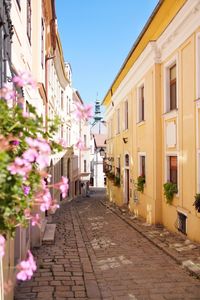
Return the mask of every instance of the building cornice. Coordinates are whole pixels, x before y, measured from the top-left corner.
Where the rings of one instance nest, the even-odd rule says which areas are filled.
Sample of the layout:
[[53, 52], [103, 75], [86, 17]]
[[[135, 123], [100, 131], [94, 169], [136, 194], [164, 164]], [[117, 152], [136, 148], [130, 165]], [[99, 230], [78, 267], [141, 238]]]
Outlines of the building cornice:
[[114, 80], [103, 101], [103, 103], [106, 107], [111, 100], [113, 94], [117, 89], [125, 77], [128, 73], [135, 62], [144, 50], [149, 42], [149, 41], [153, 40], [157, 40], [158, 38], [164, 31], [185, 3], [188, 0], [181, 0], [177, 1], [171, 0], [167, 0], [163, 1], [160, 1], [153, 12], [135, 43]]

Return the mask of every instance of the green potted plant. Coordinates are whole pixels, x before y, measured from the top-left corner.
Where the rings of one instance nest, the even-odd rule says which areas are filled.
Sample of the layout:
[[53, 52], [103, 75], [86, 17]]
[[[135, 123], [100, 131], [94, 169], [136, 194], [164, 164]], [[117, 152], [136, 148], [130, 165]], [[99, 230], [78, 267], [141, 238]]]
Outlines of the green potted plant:
[[177, 186], [177, 184], [171, 182], [167, 182], [163, 185], [164, 189], [164, 194], [166, 198], [167, 201], [166, 202], [171, 205], [173, 201], [174, 193], [175, 195], [178, 191]]
[[144, 191], [145, 177], [144, 175], [140, 175], [139, 177], [138, 175], [137, 182], [137, 191], [141, 192], [142, 194]]
[[195, 196], [195, 202], [192, 204], [196, 207], [195, 208], [197, 211], [198, 212], [200, 213], [200, 193], [197, 193]]
[[114, 185], [119, 187], [120, 185], [120, 177], [119, 176], [115, 176], [114, 181]]
[[113, 172], [107, 172], [106, 175], [108, 178], [108, 179], [112, 181], [113, 179], [114, 181], [115, 175]]

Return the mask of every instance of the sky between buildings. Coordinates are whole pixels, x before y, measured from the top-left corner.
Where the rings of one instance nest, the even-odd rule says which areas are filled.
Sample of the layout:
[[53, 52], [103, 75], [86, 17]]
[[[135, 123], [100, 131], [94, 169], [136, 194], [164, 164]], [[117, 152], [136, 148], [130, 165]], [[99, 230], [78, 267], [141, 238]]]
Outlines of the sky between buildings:
[[84, 102], [91, 103], [95, 101], [98, 93], [98, 99], [102, 100], [111, 85], [123, 62], [152, 12], [159, 0], [56, 0], [56, 11], [58, 22], [59, 31], [61, 39], [65, 60], [69, 62], [72, 66], [73, 86], [78, 89]]

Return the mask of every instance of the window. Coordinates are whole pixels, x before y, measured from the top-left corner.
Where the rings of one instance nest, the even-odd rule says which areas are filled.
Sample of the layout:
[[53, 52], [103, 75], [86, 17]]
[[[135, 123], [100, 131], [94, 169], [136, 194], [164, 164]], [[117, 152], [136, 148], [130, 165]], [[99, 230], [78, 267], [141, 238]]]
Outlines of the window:
[[176, 65], [174, 65], [169, 69], [170, 85], [170, 104], [169, 102], [170, 106], [169, 109], [170, 111], [176, 109], [177, 107], [177, 100], [176, 83]]
[[169, 156], [169, 181], [173, 183], [177, 184], [177, 156]]
[[124, 114], [125, 126], [125, 130], [128, 129], [128, 100], [126, 100], [124, 106]]
[[120, 109], [117, 109], [117, 134], [121, 133], [120, 132]]
[[87, 147], [87, 137], [88, 136], [84, 135], [84, 147]]
[[141, 161], [141, 175], [145, 177], [146, 174], [145, 169], [145, 156], [142, 156], [140, 157]]
[[138, 104], [138, 122], [141, 122], [145, 120], [144, 111], [144, 85], [142, 85], [139, 89], [139, 93], [138, 97], [139, 95]]
[[84, 160], [84, 172], [87, 172], [87, 162], [88, 161]]
[[184, 234], [188, 233], [187, 232], [187, 229], [186, 224], [187, 216], [184, 214], [180, 212], [178, 212], [178, 230]]
[[125, 167], [129, 167], [129, 155], [127, 153], [125, 156]]
[[43, 69], [44, 66], [44, 22], [42, 18], [41, 20], [41, 63]]
[[164, 112], [166, 113], [171, 112], [173, 111], [176, 115], [176, 111], [178, 108], [178, 76], [177, 78], [178, 70], [178, 58], [176, 57], [174, 57], [164, 65]]
[[31, 0], [27, 0], [27, 34], [30, 44], [31, 42]]

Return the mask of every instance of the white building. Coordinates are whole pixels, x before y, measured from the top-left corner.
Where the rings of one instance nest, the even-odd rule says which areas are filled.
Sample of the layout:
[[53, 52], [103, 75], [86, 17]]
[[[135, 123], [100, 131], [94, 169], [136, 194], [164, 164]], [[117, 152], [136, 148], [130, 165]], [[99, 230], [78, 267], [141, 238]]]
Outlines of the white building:
[[[74, 147], [74, 154], [78, 157], [79, 179], [78, 183], [77, 184], [75, 180], [75, 190], [79, 188], [79, 194], [81, 194], [84, 196], [88, 195], [89, 184], [90, 178], [90, 127], [89, 122], [86, 122], [82, 120], [80, 121], [76, 121], [72, 123], [72, 140]], [[84, 104], [82, 99], [78, 91], [74, 89], [73, 100], [73, 109], [75, 109], [75, 103], [79, 103], [83, 105]], [[79, 149], [74, 145], [76, 144], [78, 140], [82, 141], [84, 145], [83, 144], [83, 149]]]
[[105, 155], [106, 145], [106, 141], [107, 129], [106, 124], [101, 115], [100, 106], [100, 101], [96, 100], [95, 107], [95, 112], [94, 121], [91, 127], [91, 137], [90, 144], [91, 148], [90, 155], [90, 171], [91, 169], [90, 182], [91, 186], [98, 187], [104, 187], [105, 185], [105, 175], [103, 171], [103, 155]]

